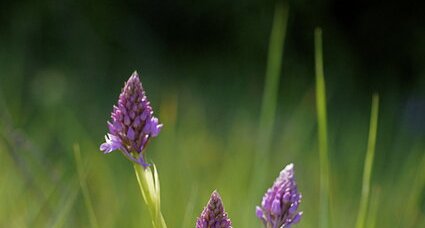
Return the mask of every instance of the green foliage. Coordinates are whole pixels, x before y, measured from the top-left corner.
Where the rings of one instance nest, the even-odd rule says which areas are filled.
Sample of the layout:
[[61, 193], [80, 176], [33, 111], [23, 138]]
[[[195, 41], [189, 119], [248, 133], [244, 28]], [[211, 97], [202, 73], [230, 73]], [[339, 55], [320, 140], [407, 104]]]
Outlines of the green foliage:
[[[46, 118], [52, 114], [46, 111], [33, 116], [31, 121], [24, 128], [24, 144], [32, 144], [31, 149], [23, 147], [23, 143], [17, 144], [15, 140], [23, 135], [10, 134], [17, 126], [6, 127], [4, 122], [1, 123], [0, 158], [0, 226], [15, 227], [42, 227], [55, 225], [65, 227], [90, 226], [91, 220], [75, 163], [72, 148], [73, 142], [78, 141], [81, 147], [82, 167], [92, 205], [100, 227], [151, 227], [149, 210], [143, 205], [131, 165], [120, 153], [102, 154], [97, 147], [102, 141], [102, 131], [106, 128], [103, 120], [99, 121], [100, 130], [96, 133], [82, 124], [82, 119], [72, 110], [59, 107], [56, 111], [62, 120], [53, 124], [54, 118]], [[226, 200], [225, 205], [235, 227], [242, 227], [247, 217], [255, 221], [246, 227], [259, 227], [259, 222], [254, 219], [254, 209], [246, 209], [247, 188], [251, 183], [251, 166], [254, 161], [256, 143], [252, 135], [258, 125], [240, 106], [236, 106], [228, 128], [217, 131], [204, 111], [205, 105], [192, 97], [176, 97], [169, 93], [159, 104], [160, 119], [164, 122], [165, 126], [160, 136], [151, 142], [147, 151], [148, 158], [156, 162], [161, 178], [161, 208], [168, 225], [174, 227], [192, 227], [212, 189], [218, 189]], [[398, 227], [420, 227], [425, 218], [420, 208], [424, 186], [423, 163], [424, 146], [421, 141], [406, 140], [384, 141], [387, 132], [381, 130], [374, 165], [375, 174], [372, 179], [369, 214], [376, 214], [375, 221], [366, 220], [367, 224], [374, 223], [376, 227], [392, 227], [394, 223]], [[254, 202], [259, 203], [263, 194], [284, 164], [294, 161], [299, 188], [303, 195], [302, 209], [305, 215], [298, 227], [317, 227], [319, 219], [320, 166], [318, 161], [315, 123], [316, 119], [311, 100], [307, 96], [292, 108], [286, 108], [287, 115], [278, 114], [279, 121], [276, 125], [276, 140], [272, 144], [264, 184], [255, 194]], [[330, 150], [345, 154], [338, 157], [330, 153], [333, 171], [330, 175], [334, 198], [332, 215], [334, 227], [345, 227], [349, 224], [354, 224], [360, 200], [363, 150], [366, 146], [367, 137], [358, 137], [367, 134], [368, 115], [346, 117], [351, 121], [340, 124], [345, 127], [335, 133], [337, 123], [330, 118]], [[380, 152], [387, 154], [402, 153], [410, 154], [406, 159], [397, 161], [397, 173], [383, 174], [379, 170], [390, 172], [391, 168], [381, 162], [383, 158]], [[379, 127], [390, 125], [388, 114], [382, 112]], [[329, 104], [330, 114], [339, 112], [338, 108]], [[379, 150], [382, 144], [392, 146], [390, 150]], [[52, 145], [54, 134], [62, 139]], [[407, 134], [400, 130], [399, 138]], [[183, 111], [189, 103], [191, 108], [187, 111]], [[375, 188], [379, 189], [377, 194], [373, 193]], [[382, 109], [388, 108], [384, 102]], [[39, 128], [41, 121], [45, 127]], [[410, 148], [408, 144], [416, 145]], [[8, 109], [3, 105], [2, 110]]]
[[[193, 227], [196, 220], [212, 190], [218, 188], [234, 227], [259, 227], [260, 223], [255, 217], [255, 204], [261, 203], [261, 197], [283, 167], [290, 162], [295, 163], [297, 183], [304, 200], [299, 208], [305, 212], [299, 227], [329, 227], [355, 227], [357, 214], [361, 215], [363, 227], [425, 227], [425, 217], [423, 209], [425, 182], [425, 136], [414, 127], [421, 124], [414, 121], [415, 113], [405, 107], [418, 91], [424, 91], [420, 84], [413, 84], [407, 93], [397, 90], [399, 82], [395, 80], [382, 84], [379, 123], [377, 127], [377, 101], [370, 121], [369, 143], [367, 134], [369, 115], [369, 85], [360, 83], [353, 77], [365, 73], [356, 63], [353, 53], [341, 43], [335, 42], [322, 48], [320, 30], [316, 30], [316, 85], [314, 81], [313, 57], [300, 60], [295, 54], [303, 51], [290, 49], [296, 41], [289, 39], [285, 54], [292, 52], [286, 59], [282, 54], [284, 40], [286, 36], [287, 9], [277, 7], [270, 39], [266, 81], [263, 94], [260, 85], [249, 75], [263, 75], [264, 63], [255, 58], [252, 65], [241, 58], [220, 59], [211, 46], [205, 56], [180, 56], [180, 52], [172, 50], [176, 66], [151, 59], [167, 59], [162, 54], [153, 57], [137, 36], [125, 35], [107, 26], [100, 31], [108, 41], [104, 42], [90, 29], [92, 24], [83, 24], [84, 16], [66, 26], [43, 29], [50, 31], [63, 30], [65, 44], [80, 44], [69, 48], [68, 56], [56, 59], [56, 53], [62, 54], [61, 49], [50, 49], [51, 62], [41, 62], [30, 48], [31, 55], [25, 56], [27, 45], [20, 45], [18, 38], [25, 35], [25, 17], [18, 16], [16, 31], [8, 39], [19, 42], [0, 49], [0, 137], [0, 227], [151, 227], [151, 214], [156, 218], [155, 223], [162, 224], [162, 213], [170, 227]], [[105, 155], [99, 151], [111, 106], [126, 75], [143, 63], [144, 71], [142, 75], [154, 108], [164, 125], [161, 135], [151, 141], [145, 155], [155, 162], [161, 175], [161, 202], [159, 202], [159, 181], [155, 181], [157, 169], [145, 171], [136, 169], [140, 187], [135, 179], [131, 164], [118, 152]], [[26, 14], [35, 8], [29, 3], [18, 11], [24, 16], [33, 16], [42, 21], [43, 15]], [[258, 23], [258, 31], [249, 33], [252, 40], [266, 38], [270, 32], [262, 34], [262, 23]], [[97, 20], [108, 19], [107, 25], [112, 24], [111, 13], [106, 13]], [[323, 67], [323, 51], [326, 55], [326, 94]], [[95, 83], [88, 83], [86, 75], [97, 75]], [[147, 207], [141, 203], [140, 191], [151, 206]], [[158, 45], [151, 49], [159, 53], [168, 47]], [[235, 32], [241, 39], [247, 36], [242, 28]], [[153, 34], [146, 44], [159, 43]], [[59, 11], [53, 13], [61, 22], [64, 14]], [[121, 14], [127, 22], [134, 22], [133, 17]], [[165, 75], [173, 75], [179, 81], [164, 79]], [[121, 31], [137, 28], [136, 24], [130, 24]], [[247, 46], [239, 55], [252, 54]], [[235, 75], [234, 84], [225, 77]], [[259, 165], [258, 156], [267, 156]], [[201, 78], [201, 83], [192, 82], [193, 78]], [[181, 75], [191, 76], [180, 82]], [[211, 85], [206, 79], [217, 78]], [[288, 39], [293, 33], [289, 25]], [[266, 17], [267, 24], [271, 24], [271, 18]], [[255, 173], [262, 178], [252, 178]], [[80, 34], [86, 42], [81, 42]], [[71, 147], [77, 142], [79, 147]], [[364, 151], [368, 147], [365, 160]]]

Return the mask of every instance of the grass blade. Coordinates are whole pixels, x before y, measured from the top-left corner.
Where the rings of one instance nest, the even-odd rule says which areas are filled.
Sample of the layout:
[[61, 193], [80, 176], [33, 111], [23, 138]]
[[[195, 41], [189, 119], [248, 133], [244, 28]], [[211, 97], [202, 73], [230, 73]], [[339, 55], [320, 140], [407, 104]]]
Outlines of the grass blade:
[[374, 228], [376, 227], [377, 217], [379, 207], [380, 197], [381, 191], [379, 187], [374, 187], [372, 191], [372, 194], [369, 207], [368, 219], [367, 226], [369, 228]]
[[425, 220], [421, 214], [421, 204], [423, 192], [425, 188], [425, 151], [421, 152], [422, 154], [420, 158], [417, 158], [418, 162], [415, 175], [413, 180], [411, 186], [409, 186], [409, 193], [406, 198], [406, 203], [405, 201], [406, 206], [403, 211], [404, 211], [403, 218], [403, 224], [407, 227], [423, 227], [419, 225], [421, 219], [425, 221]]
[[281, 65], [283, 53], [284, 39], [285, 41], [288, 16], [288, 7], [286, 2], [278, 1], [276, 4], [272, 30], [270, 36], [268, 58], [266, 70], [266, 74], [265, 85], [262, 100], [262, 104], [260, 117], [258, 143], [257, 152], [261, 156], [268, 152], [270, 147], [272, 136], [271, 138], [275, 118], [275, 114], [277, 103], [278, 90], [281, 72]]
[[359, 211], [356, 224], [356, 228], [361, 228], [365, 227], [365, 223], [368, 209], [370, 190], [371, 175], [372, 171], [374, 157], [375, 151], [376, 140], [378, 120], [379, 102], [379, 96], [376, 94], [374, 94], [372, 100], [372, 108], [371, 113], [369, 133], [367, 153], [366, 154], [364, 167], [362, 188]]
[[254, 218], [250, 216], [254, 206], [254, 200], [259, 199], [256, 195], [263, 186], [265, 172], [267, 164], [267, 153], [269, 152], [272, 140], [272, 135], [276, 112], [278, 91], [281, 72], [281, 65], [283, 53], [284, 40], [285, 40], [289, 8], [287, 2], [282, 0], [276, 2], [274, 15], [268, 50], [268, 56], [266, 70], [264, 90], [262, 100], [260, 117], [259, 122], [258, 134], [254, 162], [254, 166], [253, 170], [257, 170], [252, 174], [253, 176], [250, 185], [249, 200], [246, 207], [247, 212], [245, 213], [247, 216], [244, 220], [244, 226], [249, 226]]
[[63, 194], [64, 196], [61, 200], [59, 204], [60, 205], [60, 209], [57, 215], [56, 216], [52, 216], [52, 224], [47, 226], [47, 227], [58, 228], [63, 227], [65, 222], [68, 217], [69, 219], [69, 214], [71, 210], [74, 205], [77, 198], [79, 192], [78, 183], [76, 183], [76, 178], [75, 180], [75, 184], [74, 181], [73, 181], [69, 183], [68, 190], [66, 194]]
[[320, 172], [320, 206], [319, 227], [324, 228], [329, 228], [329, 195], [330, 189], [329, 172], [330, 174], [329, 167], [328, 149], [327, 138], [327, 125], [326, 102], [326, 94], [323, 64], [322, 36], [322, 32], [320, 28], [315, 28], [315, 60], [316, 82], [316, 103], [318, 123], [318, 142], [319, 150]]
[[81, 155], [79, 144], [74, 144], [74, 155], [76, 163], [76, 168], [78, 173], [79, 181], [86, 208], [87, 208], [91, 227], [95, 227], [93, 228], [99, 227], [98, 224], [97, 220], [93, 207], [92, 202], [86, 181], [84, 168]]

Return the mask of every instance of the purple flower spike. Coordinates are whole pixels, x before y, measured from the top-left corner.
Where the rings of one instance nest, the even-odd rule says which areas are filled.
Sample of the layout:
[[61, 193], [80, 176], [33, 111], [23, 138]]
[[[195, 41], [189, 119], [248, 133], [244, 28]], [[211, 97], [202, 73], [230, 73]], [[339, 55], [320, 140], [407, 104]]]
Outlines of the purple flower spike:
[[218, 192], [214, 191], [211, 196], [209, 201], [207, 205], [202, 212], [199, 218], [197, 219], [196, 228], [232, 228], [232, 226], [231, 222], [226, 213], [220, 196]]
[[265, 227], [280, 228], [290, 228], [293, 224], [298, 223], [301, 218], [302, 212], [297, 212], [298, 206], [301, 202], [302, 197], [297, 188], [294, 175], [294, 164], [289, 164], [281, 171], [279, 177], [275, 181], [272, 187], [268, 189], [263, 198], [261, 206], [256, 206], [256, 215], [263, 222]]
[[105, 143], [101, 144], [100, 150], [106, 153], [116, 150], [121, 150], [124, 155], [131, 160], [145, 167], [149, 165], [145, 162], [143, 150], [151, 137], [156, 137], [159, 133], [163, 125], [159, 123], [158, 119], [153, 116], [153, 111], [147, 98], [144, 90], [140, 81], [138, 73], [134, 72], [124, 86], [119, 97], [117, 105], [114, 106], [111, 115], [111, 120], [108, 124], [109, 132], [105, 137]]

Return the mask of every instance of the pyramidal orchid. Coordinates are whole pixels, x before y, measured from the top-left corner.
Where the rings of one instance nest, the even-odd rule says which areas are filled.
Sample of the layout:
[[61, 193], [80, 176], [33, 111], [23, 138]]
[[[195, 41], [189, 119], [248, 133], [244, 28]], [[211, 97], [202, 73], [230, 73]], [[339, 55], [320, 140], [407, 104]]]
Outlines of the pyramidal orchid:
[[144, 151], [150, 139], [158, 135], [163, 125], [159, 123], [158, 119], [153, 115], [153, 111], [149, 101], [146, 96], [138, 74], [137, 72], [134, 72], [125, 84], [119, 96], [118, 102], [113, 108], [111, 115], [111, 121], [108, 122], [109, 133], [105, 137], [105, 142], [100, 145], [100, 150], [105, 153], [109, 153], [115, 150], [120, 150], [128, 159], [132, 161], [143, 198], [148, 208], [152, 218], [152, 223], [154, 228], [167, 228], [166, 224], [160, 209], [160, 187], [158, 174], [155, 165], [152, 165], [153, 169], [145, 160]]
[[218, 192], [216, 191], [215, 190], [212, 194], [208, 203], [197, 220], [196, 224], [196, 228], [232, 228], [232, 225], [230, 219], [228, 218], [227, 214], [224, 209], [224, 204], [223, 206], [222, 200]]
[[256, 215], [263, 223], [266, 228], [288, 228], [292, 225], [298, 223], [302, 216], [302, 212], [297, 212], [298, 207], [301, 202], [302, 197], [297, 188], [294, 175], [294, 164], [289, 164], [282, 170], [271, 188], [269, 188], [263, 198], [261, 205], [256, 207]]
[[150, 138], [158, 135], [162, 127], [157, 118], [153, 116], [153, 111], [149, 101], [146, 96], [142, 85], [140, 81], [138, 73], [134, 72], [125, 84], [119, 96], [118, 103], [113, 106], [113, 110], [111, 114], [111, 121], [108, 122], [109, 132], [105, 137], [105, 143], [101, 144], [100, 149], [105, 153], [109, 153], [115, 150], [119, 150], [129, 159], [145, 167], [147, 166], [144, 156], [144, 150]]

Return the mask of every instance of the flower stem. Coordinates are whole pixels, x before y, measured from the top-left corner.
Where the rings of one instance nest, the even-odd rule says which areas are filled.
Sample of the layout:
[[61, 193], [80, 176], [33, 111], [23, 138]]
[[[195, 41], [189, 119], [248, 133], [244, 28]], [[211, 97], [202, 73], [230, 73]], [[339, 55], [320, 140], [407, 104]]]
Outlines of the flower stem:
[[139, 186], [141, 193], [150, 213], [152, 221], [153, 228], [167, 228], [166, 224], [160, 209], [160, 186], [158, 174], [155, 165], [152, 165], [153, 169], [153, 173], [150, 165], [145, 168], [138, 164], [134, 163], [134, 167]]

